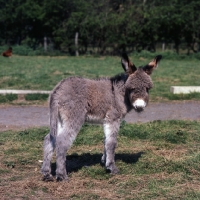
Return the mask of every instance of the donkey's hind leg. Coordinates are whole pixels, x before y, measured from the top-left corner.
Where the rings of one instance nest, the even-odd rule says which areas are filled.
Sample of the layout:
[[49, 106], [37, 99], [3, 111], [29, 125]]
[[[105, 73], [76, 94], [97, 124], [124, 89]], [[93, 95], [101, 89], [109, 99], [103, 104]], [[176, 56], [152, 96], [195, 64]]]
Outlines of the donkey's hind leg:
[[83, 123], [76, 123], [76, 125], [72, 123], [67, 122], [63, 122], [65, 123], [60, 124], [58, 129], [58, 133], [56, 139], [56, 177], [57, 181], [68, 180], [66, 168], [66, 153], [69, 148], [70, 148], [78, 133]]
[[51, 174], [51, 160], [54, 152], [55, 146], [55, 140], [53, 136], [49, 133], [49, 135], [48, 133], [44, 139], [44, 153], [43, 164], [41, 169], [41, 173], [44, 175], [43, 180], [46, 181], [53, 181], [53, 178]]
[[116, 121], [112, 123], [105, 123], [104, 126], [105, 141], [104, 142], [104, 153], [102, 157], [102, 161], [105, 162], [106, 169], [110, 170], [111, 172], [111, 174], [117, 174], [119, 171], [117, 167], [115, 165], [115, 149], [117, 145], [117, 135], [119, 128], [120, 125], [119, 122]]

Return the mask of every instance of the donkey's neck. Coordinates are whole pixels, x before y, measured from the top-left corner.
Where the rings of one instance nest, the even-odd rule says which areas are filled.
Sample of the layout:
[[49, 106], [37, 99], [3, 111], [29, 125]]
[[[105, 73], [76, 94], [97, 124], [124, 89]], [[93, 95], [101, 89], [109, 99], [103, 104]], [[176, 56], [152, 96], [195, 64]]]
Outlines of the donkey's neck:
[[126, 74], [121, 74], [114, 77], [110, 78], [112, 85], [113, 94], [114, 94], [116, 98], [115, 98], [118, 108], [122, 111], [120, 112], [124, 115], [132, 109], [132, 105], [131, 107], [127, 94], [126, 86], [126, 82], [128, 78], [128, 75]]

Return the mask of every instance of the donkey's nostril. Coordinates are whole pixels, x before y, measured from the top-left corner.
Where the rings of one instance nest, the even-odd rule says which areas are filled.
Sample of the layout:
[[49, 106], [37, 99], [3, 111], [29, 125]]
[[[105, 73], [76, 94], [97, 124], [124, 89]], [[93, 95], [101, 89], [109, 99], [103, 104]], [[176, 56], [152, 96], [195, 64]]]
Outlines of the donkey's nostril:
[[140, 112], [142, 112], [144, 109], [144, 107], [134, 107], [135, 109], [135, 111]]
[[133, 103], [133, 107], [137, 110], [143, 110], [144, 107], [146, 107], [146, 104], [144, 100], [142, 99], [138, 99]]

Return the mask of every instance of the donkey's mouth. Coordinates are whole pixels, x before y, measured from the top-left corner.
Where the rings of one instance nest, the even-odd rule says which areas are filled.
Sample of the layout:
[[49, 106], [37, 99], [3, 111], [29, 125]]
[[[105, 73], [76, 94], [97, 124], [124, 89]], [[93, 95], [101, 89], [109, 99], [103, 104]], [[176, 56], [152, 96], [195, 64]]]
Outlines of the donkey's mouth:
[[143, 111], [145, 109], [141, 107], [137, 108], [134, 108], [135, 111], [139, 113]]

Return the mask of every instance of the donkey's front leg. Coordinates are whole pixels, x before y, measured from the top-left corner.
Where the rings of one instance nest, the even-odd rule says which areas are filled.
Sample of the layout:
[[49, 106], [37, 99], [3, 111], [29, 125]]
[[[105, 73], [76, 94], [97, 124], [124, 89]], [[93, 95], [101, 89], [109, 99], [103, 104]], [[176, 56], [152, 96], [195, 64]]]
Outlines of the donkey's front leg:
[[117, 134], [119, 129], [120, 123], [118, 121], [114, 121], [116, 122], [108, 123], [109, 122], [104, 123], [104, 132], [105, 136], [104, 147], [104, 155], [102, 157], [102, 161], [107, 162], [105, 163], [106, 169], [107, 169], [111, 171], [111, 174], [117, 174], [119, 171], [117, 167], [115, 165], [115, 149], [117, 145]]

